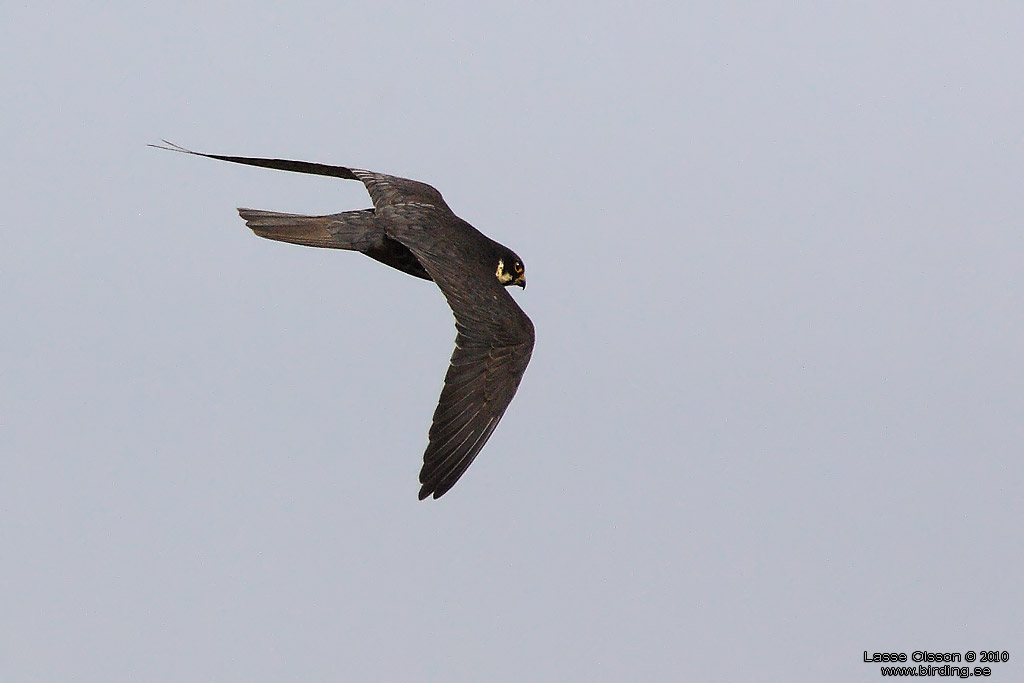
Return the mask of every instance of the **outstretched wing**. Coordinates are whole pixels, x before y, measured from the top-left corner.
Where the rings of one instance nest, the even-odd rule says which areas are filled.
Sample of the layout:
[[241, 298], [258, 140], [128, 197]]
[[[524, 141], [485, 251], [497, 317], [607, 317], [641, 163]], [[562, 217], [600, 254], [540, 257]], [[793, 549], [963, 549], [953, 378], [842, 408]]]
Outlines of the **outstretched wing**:
[[[531, 357], [534, 340], [533, 325], [520, 309], [520, 321], [513, 330], [502, 329], [500, 338], [490, 326], [480, 326], [476, 320], [465, 324], [469, 317], [464, 310], [455, 310], [458, 333], [455, 348], [429, 434], [429, 441], [420, 475], [421, 488], [419, 498], [440, 497], [454, 485], [479, 453], [502, 417], [515, 394]], [[509, 306], [519, 309], [507, 292], [502, 292]]]
[[163, 145], [147, 145], [155, 148], [178, 152], [240, 164], [286, 171], [361, 181], [369, 193], [374, 206], [378, 210], [386, 206], [411, 202], [431, 205], [448, 209], [440, 193], [430, 185], [421, 182], [360, 169], [302, 161], [279, 159], [245, 157], [200, 153], [162, 139]]
[[434, 414], [420, 479], [419, 498], [440, 497], [456, 483], [483, 447], [505, 412], [516, 392], [531, 357], [535, 336], [533, 324], [490, 271], [451, 251], [459, 241], [446, 238], [451, 228], [476, 230], [452, 215], [438, 216], [439, 212], [410, 205], [392, 215], [397, 223], [417, 223], [434, 229], [401, 230], [392, 222], [393, 237], [410, 249], [444, 294], [455, 316], [457, 333], [455, 347], [440, 398]]
[[256, 158], [220, 155], [197, 152], [162, 139], [163, 145], [147, 145], [155, 148], [178, 152], [240, 164], [294, 172], [340, 178], [352, 180], [359, 180], [354, 173], [355, 169], [310, 162], [279, 159]]

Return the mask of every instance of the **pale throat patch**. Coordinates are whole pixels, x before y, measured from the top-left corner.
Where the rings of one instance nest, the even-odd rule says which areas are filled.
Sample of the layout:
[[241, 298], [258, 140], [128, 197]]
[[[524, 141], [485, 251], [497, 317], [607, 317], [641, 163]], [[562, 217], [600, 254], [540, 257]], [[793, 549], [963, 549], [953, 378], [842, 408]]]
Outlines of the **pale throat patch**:
[[513, 280], [513, 276], [505, 271], [503, 260], [499, 258], [497, 270], [495, 274], [500, 283], [504, 284], [508, 284]]

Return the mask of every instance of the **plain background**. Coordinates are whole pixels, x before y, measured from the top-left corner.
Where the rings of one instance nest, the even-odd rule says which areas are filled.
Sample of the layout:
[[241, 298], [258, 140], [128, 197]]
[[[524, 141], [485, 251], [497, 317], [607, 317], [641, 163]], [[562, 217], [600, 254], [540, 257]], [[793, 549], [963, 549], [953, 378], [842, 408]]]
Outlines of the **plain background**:
[[[3, 219], [0, 235], [0, 678], [6, 681], [571, 680], [863, 681], [880, 677], [862, 651], [1009, 651], [991, 680], [1023, 680], [1024, 388], [1024, 11], [1019, 3], [896, 2], [892, 3], [436, 3], [173, 3], [159, 10], [137, 3], [7, 4], [0, 32]], [[457, 213], [525, 258], [530, 288], [514, 295], [537, 325], [538, 347], [516, 400], [480, 457], [445, 499], [418, 503], [416, 474], [454, 337], [453, 320], [437, 288], [352, 253], [301, 248], [253, 238], [234, 207], [321, 214], [370, 206], [358, 183], [252, 169], [146, 148], [163, 137], [206, 152], [301, 159], [369, 168], [432, 182]]]

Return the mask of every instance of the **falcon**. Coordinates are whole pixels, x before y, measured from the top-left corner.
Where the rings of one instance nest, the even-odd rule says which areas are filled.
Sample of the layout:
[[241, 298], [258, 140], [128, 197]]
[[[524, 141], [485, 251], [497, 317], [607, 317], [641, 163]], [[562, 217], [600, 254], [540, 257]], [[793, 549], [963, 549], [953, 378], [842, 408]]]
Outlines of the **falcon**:
[[149, 146], [238, 164], [360, 181], [368, 191], [374, 207], [321, 216], [312, 216], [239, 208], [237, 212], [255, 234], [268, 239], [307, 246], [357, 251], [412, 276], [436, 283], [454, 314], [456, 330], [455, 347], [434, 415], [420, 475], [419, 499], [442, 497], [458, 481], [486, 443], [514, 397], [530, 359], [535, 339], [534, 325], [505, 289], [513, 284], [526, 289], [525, 265], [513, 251], [494, 241], [454, 214], [434, 187], [418, 181], [360, 169], [293, 160], [230, 156], [195, 152], [164, 140], [162, 145]]

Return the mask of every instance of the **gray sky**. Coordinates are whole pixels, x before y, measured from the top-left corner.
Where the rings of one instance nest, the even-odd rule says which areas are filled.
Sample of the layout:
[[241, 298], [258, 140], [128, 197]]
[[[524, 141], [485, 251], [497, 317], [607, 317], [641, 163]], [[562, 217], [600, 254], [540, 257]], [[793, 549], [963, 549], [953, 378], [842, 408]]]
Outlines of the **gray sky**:
[[[62, 9], [18, 3], [0, 25], [4, 210], [0, 242], [0, 675], [5, 680], [645, 680], [862, 681], [880, 677], [861, 652], [1009, 650], [991, 680], [1024, 680], [1024, 524], [1024, 230], [1024, 10], [1019, 3], [759, 3], [710, 6], [548, 3], [543, 8], [329, 2], [305, 7], [200, 2], [150, 9], [133, 2]], [[457, 213], [525, 258], [531, 287], [514, 295], [537, 325], [537, 348], [517, 398], [480, 457], [445, 499], [417, 502], [419, 462], [455, 335], [452, 318], [437, 288], [357, 255], [257, 240], [235, 214], [235, 206], [319, 214], [370, 206], [360, 184], [235, 166], [146, 148], [161, 137], [204, 151], [341, 163], [424, 180], [436, 185]]]

